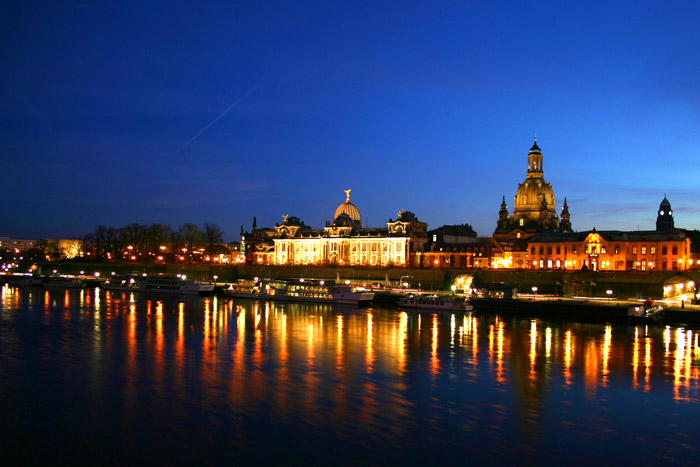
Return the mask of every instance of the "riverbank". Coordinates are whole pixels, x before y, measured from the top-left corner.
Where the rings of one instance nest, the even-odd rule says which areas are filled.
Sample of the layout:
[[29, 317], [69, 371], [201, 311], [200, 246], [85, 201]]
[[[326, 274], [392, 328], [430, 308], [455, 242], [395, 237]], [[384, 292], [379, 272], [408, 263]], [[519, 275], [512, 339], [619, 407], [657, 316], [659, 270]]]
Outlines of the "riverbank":
[[240, 278], [251, 279], [255, 277], [276, 279], [309, 278], [351, 280], [355, 284], [367, 286], [376, 283], [394, 286], [407, 282], [409, 286], [426, 290], [447, 291], [458, 277], [470, 276], [476, 286], [487, 284], [505, 284], [516, 287], [521, 292], [530, 292], [534, 286], [540, 295], [579, 296], [609, 298], [608, 291], [612, 291], [612, 298], [651, 298], [657, 300], [664, 298], [664, 286], [693, 282], [700, 284], [700, 271], [644, 271], [622, 272], [559, 271], [487, 269], [438, 269], [284, 266], [176, 264], [146, 264], [63, 261], [39, 264], [44, 275], [56, 270], [62, 274], [77, 274], [93, 275], [97, 273], [102, 277], [108, 277], [111, 273], [122, 274], [130, 272], [185, 274], [192, 279], [223, 282], [233, 282]]

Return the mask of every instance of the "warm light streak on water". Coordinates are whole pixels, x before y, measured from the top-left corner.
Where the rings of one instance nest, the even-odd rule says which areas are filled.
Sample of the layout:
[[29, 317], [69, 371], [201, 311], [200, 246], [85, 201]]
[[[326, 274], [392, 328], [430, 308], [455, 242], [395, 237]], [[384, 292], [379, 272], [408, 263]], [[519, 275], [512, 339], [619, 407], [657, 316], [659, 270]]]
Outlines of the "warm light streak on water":
[[573, 335], [571, 329], [567, 329], [565, 333], [565, 339], [564, 346], [565, 350], [564, 357], [564, 375], [565, 383], [567, 386], [572, 384], [571, 377], [571, 369], [573, 362], [575, 348], [575, 344], [573, 340]]
[[125, 463], [137, 458], [143, 463], [289, 463], [291, 459], [312, 463], [371, 461], [380, 455], [394, 463], [523, 463], [564, 463], [576, 458], [604, 464], [623, 456], [627, 462], [695, 464], [700, 455], [695, 439], [700, 396], [700, 351], [697, 331], [691, 328], [592, 324], [501, 317], [493, 315], [418, 313], [382, 308], [336, 308], [322, 305], [150, 296], [87, 290], [20, 290], [6, 286], [0, 289], [0, 428], [15, 460], [57, 463], [78, 458], [89, 463]]

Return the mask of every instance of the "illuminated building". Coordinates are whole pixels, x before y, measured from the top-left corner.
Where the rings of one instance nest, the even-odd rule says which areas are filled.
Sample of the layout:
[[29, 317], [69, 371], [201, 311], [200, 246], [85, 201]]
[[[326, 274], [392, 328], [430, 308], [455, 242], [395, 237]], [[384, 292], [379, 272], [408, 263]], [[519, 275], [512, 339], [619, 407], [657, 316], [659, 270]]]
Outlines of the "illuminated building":
[[423, 252], [416, 253], [418, 266], [428, 268], [487, 268], [492, 267], [497, 258], [502, 257], [503, 250], [500, 244], [492, 238], [477, 237], [476, 233], [468, 223], [460, 225], [446, 225], [428, 232], [428, 242]]
[[494, 238], [527, 238], [539, 232], [564, 232], [571, 231], [570, 215], [568, 211], [568, 206], [565, 200], [562, 212], [561, 221], [556, 212], [556, 200], [552, 186], [544, 179], [543, 164], [543, 157], [535, 136], [535, 141], [527, 156], [528, 168], [524, 182], [519, 185], [514, 200], [514, 208], [513, 215], [509, 216], [504, 196], [499, 213], [499, 220], [494, 234]]
[[595, 231], [568, 233], [540, 233], [531, 237], [528, 243], [530, 269], [567, 269], [571, 270], [586, 269], [596, 271], [617, 271], [682, 270], [697, 269], [700, 254], [697, 250], [700, 245], [700, 232], [674, 228], [674, 224], [670, 202], [664, 197], [657, 214], [657, 230], [649, 231]]
[[494, 266], [521, 268], [527, 267], [527, 255], [526, 251], [527, 239], [538, 233], [545, 232], [571, 232], [570, 215], [566, 199], [562, 208], [561, 219], [556, 212], [556, 200], [552, 185], [544, 179], [543, 164], [543, 157], [536, 138], [527, 156], [528, 161], [526, 179], [518, 187], [514, 200], [514, 212], [510, 216], [504, 196], [501, 204], [497, 226], [493, 235], [503, 249], [503, 256], [494, 260]]
[[359, 209], [350, 202], [350, 190], [346, 190], [346, 200], [335, 210], [333, 222], [327, 222], [323, 229], [314, 229], [306, 225], [297, 217], [284, 215], [282, 224], [276, 224], [275, 229], [254, 229], [252, 233], [243, 235], [247, 262], [253, 264], [288, 265], [369, 266], [384, 266], [407, 267], [416, 263], [416, 253], [422, 251], [427, 239], [427, 224], [419, 221], [413, 213], [401, 209], [396, 220], [389, 219], [386, 228], [367, 228], [363, 226]]

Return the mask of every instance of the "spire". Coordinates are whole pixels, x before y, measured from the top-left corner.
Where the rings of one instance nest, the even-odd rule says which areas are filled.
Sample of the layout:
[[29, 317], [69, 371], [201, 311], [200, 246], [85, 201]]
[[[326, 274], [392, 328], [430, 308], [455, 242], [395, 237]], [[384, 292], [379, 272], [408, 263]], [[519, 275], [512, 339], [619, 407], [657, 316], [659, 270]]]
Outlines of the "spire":
[[561, 215], [561, 219], [559, 227], [560, 231], [564, 232], [568, 232], [572, 230], [570, 219], [570, 215], [568, 207], [567, 199], [565, 197]]
[[508, 215], [508, 211], [507, 206], [505, 200], [505, 196], [503, 196], [501, 207], [499, 213], [499, 220], [503, 220], [507, 219]]
[[350, 198], [350, 195], [351, 189], [348, 189], [343, 191], [346, 193], [346, 202], [349, 202]]

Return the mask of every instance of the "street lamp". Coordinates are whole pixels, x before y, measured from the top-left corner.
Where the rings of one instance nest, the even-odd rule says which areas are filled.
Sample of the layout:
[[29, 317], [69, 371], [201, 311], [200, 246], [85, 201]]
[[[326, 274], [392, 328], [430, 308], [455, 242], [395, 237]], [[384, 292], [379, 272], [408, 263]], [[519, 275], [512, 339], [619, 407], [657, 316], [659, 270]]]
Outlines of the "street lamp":
[[680, 298], [681, 298], [681, 308], [684, 308], [685, 301], [687, 300], [687, 296], [686, 294], [682, 294]]
[[536, 299], [537, 291], [538, 291], [538, 287], [534, 286], [533, 285], [532, 290], [533, 294], [535, 295], [535, 299]]
[[613, 290], [608, 289], [607, 291], [606, 289], [606, 293], [608, 296], [610, 301], [613, 293]]

